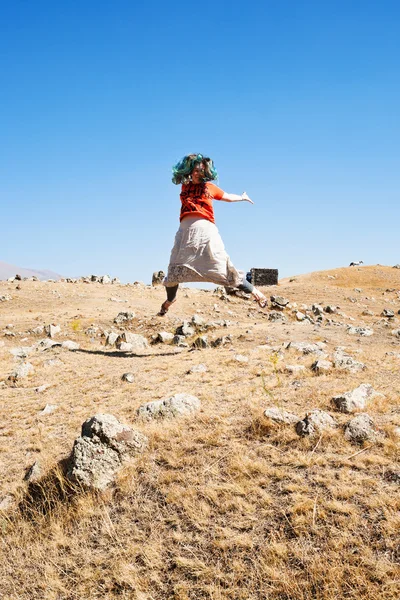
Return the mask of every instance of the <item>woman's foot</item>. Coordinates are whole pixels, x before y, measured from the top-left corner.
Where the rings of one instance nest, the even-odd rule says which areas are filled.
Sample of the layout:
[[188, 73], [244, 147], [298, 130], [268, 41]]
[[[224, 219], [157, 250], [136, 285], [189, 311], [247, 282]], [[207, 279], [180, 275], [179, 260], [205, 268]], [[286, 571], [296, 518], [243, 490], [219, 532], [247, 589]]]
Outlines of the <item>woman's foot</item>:
[[258, 289], [254, 288], [252, 294], [255, 300], [261, 308], [265, 308], [267, 305], [267, 299]]
[[165, 300], [163, 304], [162, 303], [161, 308], [158, 314], [158, 316], [164, 316], [168, 311], [170, 307], [175, 301], [176, 300], [171, 301], [167, 300]]

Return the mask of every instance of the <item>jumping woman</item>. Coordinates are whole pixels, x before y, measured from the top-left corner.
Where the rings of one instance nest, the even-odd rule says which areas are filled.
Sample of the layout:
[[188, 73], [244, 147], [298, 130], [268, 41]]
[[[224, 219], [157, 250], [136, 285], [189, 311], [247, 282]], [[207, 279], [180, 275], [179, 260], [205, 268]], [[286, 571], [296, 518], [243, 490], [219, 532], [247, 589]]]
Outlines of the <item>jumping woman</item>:
[[166, 288], [167, 298], [162, 305], [159, 315], [164, 316], [176, 299], [179, 283], [190, 282], [208, 282], [227, 287], [233, 287], [252, 294], [262, 309], [268, 304], [265, 296], [247, 281], [245, 272], [236, 270], [225, 250], [224, 245], [215, 223], [213, 207], [213, 200], [228, 202], [253, 202], [245, 192], [241, 195], [226, 193], [210, 181], [217, 180], [217, 173], [212, 160], [200, 154], [191, 154], [186, 156], [173, 167], [173, 183], [177, 185], [182, 184], [181, 197], [180, 225], [171, 254], [167, 275], [163, 282]]

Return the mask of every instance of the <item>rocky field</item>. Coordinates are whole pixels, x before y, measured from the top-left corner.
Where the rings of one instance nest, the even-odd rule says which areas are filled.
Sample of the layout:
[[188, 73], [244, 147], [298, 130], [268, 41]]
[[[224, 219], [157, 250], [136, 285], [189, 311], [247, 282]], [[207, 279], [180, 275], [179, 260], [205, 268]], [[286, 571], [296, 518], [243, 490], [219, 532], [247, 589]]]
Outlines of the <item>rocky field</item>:
[[272, 299], [263, 311], [246, 296], [227, 295], [224, 290], [180, 289], [177, 301], [165, 317], [156, 316], [165, 294], [162, 286], [91, 282], [45, 282], [28, 280], [0, 282], [0, 469], [0, 599], [5, 600], [51, 599], [224, 600], [330, 600], [345, 599], [392, 600], [400, 596], [400, 464], [400, 268], [377, 266], [338, 269], [294, 277], [262, 291]]

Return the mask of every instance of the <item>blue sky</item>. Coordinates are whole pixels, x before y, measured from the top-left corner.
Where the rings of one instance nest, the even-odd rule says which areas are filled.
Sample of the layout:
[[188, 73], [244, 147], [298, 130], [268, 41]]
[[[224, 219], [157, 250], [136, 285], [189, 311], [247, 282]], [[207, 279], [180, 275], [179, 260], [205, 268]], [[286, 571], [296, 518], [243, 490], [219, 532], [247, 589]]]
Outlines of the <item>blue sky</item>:
[[316, 1], [296, 0], [169, 2], [138, 3], [125, 0], [40, 1], [0, 1], [0, 260], [23, 267], [50, 269], [67, 276], [108, 273], [125, 281], [150, 281], [153, 270], [166, 269], [178, 222], [180, 189], [171, 183], [171, 165], [185, 154], [198, 151], [213, 157], [219, 173], [219, 186], [231, 193], [249, 192], [255, 205], [215, 203], [217, 224], [233, 262], [239, 268], [264, 267], [279, 268], [280, 277], [346, 265], [361, 258], [366, 264], [394, 264], [400, 262], [399, 222], [400, 122], [400, 3], [389, 0]]

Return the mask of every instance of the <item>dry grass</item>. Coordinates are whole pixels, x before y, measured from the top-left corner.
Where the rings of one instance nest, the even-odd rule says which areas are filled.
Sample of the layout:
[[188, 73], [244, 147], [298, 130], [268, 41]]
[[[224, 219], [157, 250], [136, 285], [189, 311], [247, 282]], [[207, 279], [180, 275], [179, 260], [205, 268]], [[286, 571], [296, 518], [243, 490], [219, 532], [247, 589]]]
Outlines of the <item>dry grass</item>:
[[[336, 270], [298, 277], [296, 282], [282, 281], [278, 292], [299, 305], [320, 302], [338, 305], [347, 317], [333, 315], [333, 320], [374, 327], [375, 335], [365, 339], [347, 335], [345, 326], [314, 326], [289, 320], [285, 325], [269, 322], [263, 312], [236, 297], [226, 304], [210, 293], [194, 290], [180, 291], [179, 302], [164, 320], [154, 316], [163, 296], [163, 290], [137, 287], [22, 282], [18, 292], [12, 284], [0, 283], [0, 293], [10, 293], [14, 300], [0, 305], [0, 332], [7, 323], [14, 323], [15, 338], [0, 337], [0, 369], [5, 378], [14, 367], [11, 347], [30, 345], [39, 337], [25, 333], [40, 323], [60, 323], [64, 338], [79, 340], [83, 351], [71, 352], [59, 348], [30, 356], [36, 372], [15, 387], [0, 387], [2, 418], [0, 426], [0, 500], [9, 493], [14, 496], [14, 508], [0, 513], [0, 597], [5, 600], [159, 599], [328, 600], [346, 599], [393, 600], [400, 595], [399, 550], [400, 503], [398, 483], [385, 477], [388, 470], [398, 469], [399, 443], [393, 427], [400, 425], [400, 359], [385, 352], [400, 353], [400, 343], [380, 319], [382, 308], [400, 309], [399, 295], [386, 289], [400, 290], [400, 272], [379, 266]], [[134, 463], [122, 471], [114, 487], [103, 494], [87, 494], [65, 482], [63, 467], [82, 422], [96, 412], [108, 412], [147, 433], [151, 448]], [[166, 356], [164, 346], [152, 346], [148, 357], [121, 356], [83, 333], [92, 323], [109, 330], [118, 311], [134, 310], [137, 317], [130, 329], [149, 337], [159, 330], [171, 330], [199, 310], [207, 320], [229, 319], [233, 324], [208, 333], [211, 339], [230, 333], [233, 345]], [[386, 396], [374, 400], [368, 410], [386, 434], [384, 442], [355, 447], [343, 439], [343, 429], [311, 439], [299, 439], [291, 427], [274, 425], [262, 415], [267, 406], [277, 405], [303, 417], [310, 408], [329, 410], [343, 426], [349, 416], [334, 413], [330, 397], [353, 388], [367, 381]], [[314, 360], [288, 349], [280, 360], [271, 348], [288, 341], [326, 341], [329, 354], [339, 344], [368, 365], [366, 372], [351, 374], [335, 371], [315, 377], [308, 368]], [[199, 395], [203, 411], [194, 419], [145, 424], [135, 422], [135, 410], [141, 403], [182, 391]], [[23, 483], [24, 471], [38, 458], [44, 476], [35, 485]], [[284, 364], [304, 364], [307, 372], [299, 376], [285, 373]], [[208, 372], [186, 375], [190, 367], [201, 362], [207, 365]], [[37, 415], [46, 403], [59, 405], [54, 414]], [[123, 383], [120, 378], [125, 371], [135, 372], [135, 384]], [[51, 386], [40, 395], [33, 389], [45, 382]], [[235, 362], [234, 354], [247, 355], [249, 363]], [[108, 300], [112, 295], [128, 302], [116, 303]], [[360, 316], [367, 306], [375, 316]], [[60, 365], [49, 365], [48, 360], [58, 358]]]

